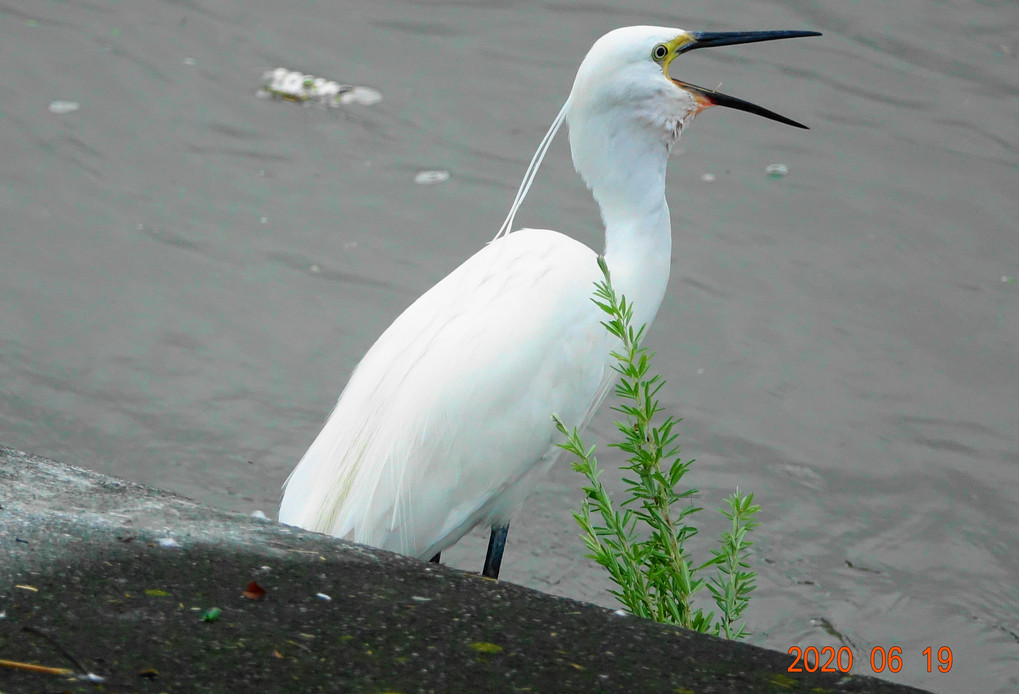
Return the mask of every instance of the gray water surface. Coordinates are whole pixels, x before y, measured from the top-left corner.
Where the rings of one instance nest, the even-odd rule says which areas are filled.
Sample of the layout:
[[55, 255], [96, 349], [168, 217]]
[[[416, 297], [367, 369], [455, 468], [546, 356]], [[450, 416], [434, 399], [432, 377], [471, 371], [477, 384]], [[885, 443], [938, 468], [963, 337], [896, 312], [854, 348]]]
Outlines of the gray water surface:
[[[805, 132], [733, 111], [709, 110], [688, 130], [671, 164], [669, 194], [675, 237], [672, 286], [647, 341], [667, 381], [662, 402], [678, 416], [699, 504], [713, 510], [736, 488], [754, 492], [763, 509], [757, 538], [759, 586], [748, 615], [753, 642], [773, 648], [848, 646], [858, 674], [868, 674], [871, 648], [902, 647], [903, 671], [880, 676], [936, 691], [1014, 691], [1019, 685], [1019, 407], [1019, 174], [1019, 10], [1013, 1], [783, 1], [413, 3], [236, 1], [0, 2], [0, 57], [6, 65], [0, 117], [0, 442], [183, 493], [217, 506], [275, 514], [280, 486], [319, 428], [359, 357], [405, 306], [487, 241], [497, 230], [531, 154], [568, 93], [577, 64], [596, 37], [617, 26], [646, 23], [712, 30], [789, 28], [822, 30], [822, 38], [696, 52], [673, 64], [672, 75], [759, 103], [812, 126]], [[569, 512], [579, 503], [579, 480], [564, 462], [529, 501], [510, 535], [505, 580], [611, 606], [606, 578], [586, 558]], [[601, 249], [598, 212], [573, 170], [562, 136], [550, 153], [517, 223], [558, 229]], [[378, 89], [383, 102], [330, 110], [256, 98], [263, 71], [279, 66]], [[455, 566], [478, 570], [486, 539], [476, 533], [443, 556]], [[588, 433], [607, 469], [619, 463], [605, 445], [614, 425], [607, 406]], [[416, 185], [416, 172], [448, 169], [444, 184]], [[936, 652], [943, 645], [953, 650], [952, 670], [938, 674]], [[80, 104], [72, 113], [49, 112], [55, 99]], [[723, 527], [705, 511], [703, 539]], [[772, 162], [789, 167], [784, 179], [764, 174]], [[934, 648], [934, 673], [927, 673], [923, 648]]]

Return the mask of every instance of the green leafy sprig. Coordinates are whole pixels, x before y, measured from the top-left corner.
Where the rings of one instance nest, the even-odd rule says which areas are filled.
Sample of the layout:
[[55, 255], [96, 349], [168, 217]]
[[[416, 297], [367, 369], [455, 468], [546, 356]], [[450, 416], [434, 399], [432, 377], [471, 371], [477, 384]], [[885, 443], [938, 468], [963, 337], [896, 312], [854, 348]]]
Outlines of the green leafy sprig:
[[[749, 533], [758, 525], [754, 518], [760, 507], [753, 504], [753, 494], [741, 495], [738, 490], [727, 499], [728, 508], [720, 511], [730, 522], [710, 560], [695, 567], [685, 545], [698, 531], [687, 521], [701, 509], [692, 504], [698, 490], [680, 486], [693, 461], [682, 462], [674, 429], [679, 420], [669, 415], [662, 420], [657, 396], [665, 381], [657, 374], [650, 373], [652, 355], [639, 345], [646, 326], [632, 327], [633, 306], [614, 292], [605, 260], [598, 258], [605, 280], [596, 284], [593, 301], [608, 317], [602, 324], [620, 343], [612, 353], [619, 379], [615, 392], [622, 402], [613, 409], [625, 417], [616, 423], [622, 439], [609, 445], [628, 454], [623, 481], [627, 499], [616, 506], [602, 483], [593, 445], [587, 448], [576, 429], [569, 431], [558, 417], [553, 418], [566, 439], [561, 446], [574, 456], [573, 468], [585, 476], [584, 497], [579, 512], [574, 513], [591, 558], [606, 569], [617, 588], [610, 591], [634, 615], [734, 639], [746, 636], [745, 625], [738, 622], [755, 587], [756, 573], [749, 569]], [[691, 599], [707, 585], [721, 616], [692, 606]], [[709, 567], [717, 567], [708, 581], [701, 577]]]

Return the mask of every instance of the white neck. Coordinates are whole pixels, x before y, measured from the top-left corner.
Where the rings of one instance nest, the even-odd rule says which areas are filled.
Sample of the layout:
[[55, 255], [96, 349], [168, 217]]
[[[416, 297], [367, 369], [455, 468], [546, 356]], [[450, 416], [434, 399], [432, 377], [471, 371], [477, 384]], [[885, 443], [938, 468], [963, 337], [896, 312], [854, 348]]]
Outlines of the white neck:
[[625, 122], [606, 113], [570, 121], [570, 138], [575, 166], [591, 190], [600, 207], [606, 233], [605, 259], [610, 271], [613, 288], [634, 305], [634, 328], [651, 323], [664, 297], [671, 267], [671, 223], [665, 195], [665, 176], [670, 144], [636, 121]]

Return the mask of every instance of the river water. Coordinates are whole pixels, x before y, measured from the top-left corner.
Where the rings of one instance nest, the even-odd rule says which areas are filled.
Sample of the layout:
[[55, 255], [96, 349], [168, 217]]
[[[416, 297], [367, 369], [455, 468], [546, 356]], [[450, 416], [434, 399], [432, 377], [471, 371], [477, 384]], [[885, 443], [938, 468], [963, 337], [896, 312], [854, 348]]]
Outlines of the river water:
[[[1019, 242], [1019, 65], [1019, 7], [1011, 0], [833, 0], [641, 2], [302, 2], [209, 0], [64, 3], [0, 2], [0, 54], [6, 68], [0, 114], [0, 443], [179, 492], [216, 506], [275, 515], [281, 483], [320, 427], [357, 360], [401, 309], [495, 234], [532, 152], [569, 91], [577, 64], [595, 38], [618, 25], [657, 24], [711, 30], [791, 28], [822, 30], [823, 38], [694, 52], [673, 64], [673, 76], [752, 100], [812, 126], [804, 132], [734, 111], [708, 110], [684, 136], [668, 178], [675, 239], [671, 288], [647, 341], [666, 380], [662, 403], [680, 418], [683, 454], [696, 459], [687, 481], [701, 490], [702, 559], [721, 524], [714, 510], [735, 487], [754, 492], [762, 508], [756, 541], [759, 587], [747, 616], [752, 642], [776, 649], [834, 646], [853, 650], [853, 673], [869, 674], [872, 648], [902, 648], [902, 671], [880, 676], [936, 691], [1014, 691], [1019, 685]], [[564, 462], [529, 501], [511, 530], [504, 579], [560, 595], [611, 605], [606, 578], [586, 558], [569, 512], [579, 503], [578, 477]], [[575, 174], [562, 136], [550, 153], [517, 222], [562, 230], [600, 249], [598, 211]], [[257, 98], [263, 71], [280, 66], [378, 90], [382, 101], [332, 109]], [[455, 566], [478, 570], [486, 541], [479, 532], [443, 555]], [[587, 433], [608, 469], [619, 463], [605, 444], [614, 426], [607, 406]], [[447, 180], [424, 186], [414, 176], [430, 169], [450, 172]], [[952, 650], [952, 670], [938, 673], [940, 648]], [[770, 163], [788, 167], [784, 178], [766, 175]]]

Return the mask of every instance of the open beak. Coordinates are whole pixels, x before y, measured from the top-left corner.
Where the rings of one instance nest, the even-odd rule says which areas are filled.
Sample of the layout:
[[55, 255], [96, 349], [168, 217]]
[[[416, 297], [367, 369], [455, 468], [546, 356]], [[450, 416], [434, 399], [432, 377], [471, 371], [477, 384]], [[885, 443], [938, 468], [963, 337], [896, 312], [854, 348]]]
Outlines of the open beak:
[[[720, 32], [688, 32], [678, 40], [674, 56], [695, 49], [802, 37], [821, 36], [819, 32], [809, 31], [778, 30], [772, 31]], [[675, 79], [670, 78], [675, 84], [693, 95], [703, 109], [712, 106], [722, 106], [751, 113], [799, 128], [807, 129], [807, 126], [780, 115], [762, 107], [737, 98]], [[668, 77], [668, 63], [663, 66]]]

